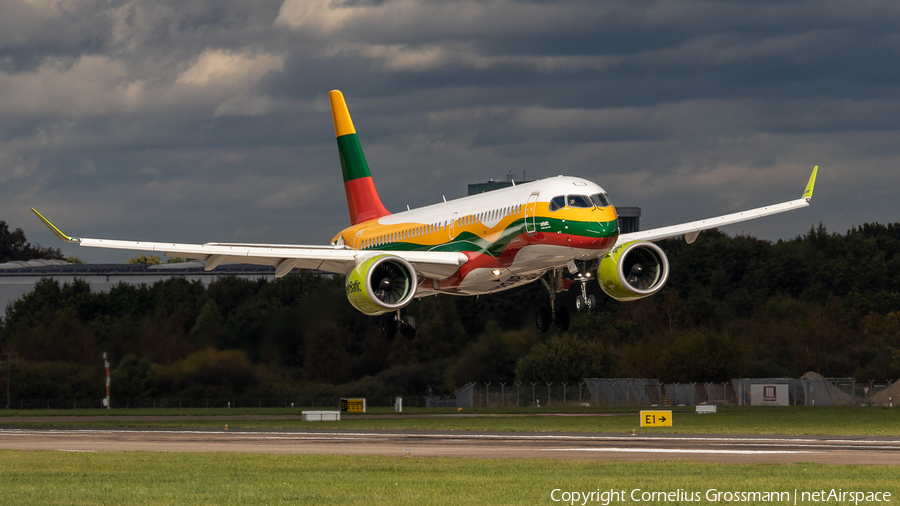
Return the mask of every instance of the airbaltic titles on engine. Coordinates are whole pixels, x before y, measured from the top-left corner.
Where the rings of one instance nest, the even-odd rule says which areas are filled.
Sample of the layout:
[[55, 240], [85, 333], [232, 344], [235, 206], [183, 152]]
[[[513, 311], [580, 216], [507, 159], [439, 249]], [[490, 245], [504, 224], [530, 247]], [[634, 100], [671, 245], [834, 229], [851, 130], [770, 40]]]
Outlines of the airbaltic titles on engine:
[[554, 305], [555, 296], [574, 281], [563, 279], [564, 269], [571, 273], [582, 291], [575, 301], [577, 311], [594, 308], [596, 300], [584, 287], [595, 272], [602, 290], [616, 300], [627, 301], [646, 297], [660, 290], [669, 276], [668, 258], [654, 241], [681, 236], [690, 244], [703, 230], [806, 207], [812, 195], [818, 167], [814, 168], [802, 196], [796, 200], [689, 223], [620, 235], [616, 210], [603, 187], [582, 178], [558, 176], [393, 214], [382, 206], [343, 96], [338, 90], [329, 92], [351, 226], [339, 232], [328, 246], [219, 243], [181, 244], [68, 237], [33, 208], [36, 215], [62, 240], [83, 246], [148, 251], [201, 260], [210, 271], [224, 261], [275, 266], [277, 278], [296, 268], [316, 269], [346, 275], [346, 292], [351, 305], [367, 315], [388, 315], [381, 321], [385, 337], [392, 338], [398, 330], [410, 340], [415, 334], [415, 322], [411, 316], [402, 317], [401, 310], [416, 298], [435, 294], [476, 295], [506, 290], [540, 279], [549, 291], [549, 304], [536, 313], [535, 324], [544, 333], [553, 322], [563, 332], [569, 325], [568, 308]]

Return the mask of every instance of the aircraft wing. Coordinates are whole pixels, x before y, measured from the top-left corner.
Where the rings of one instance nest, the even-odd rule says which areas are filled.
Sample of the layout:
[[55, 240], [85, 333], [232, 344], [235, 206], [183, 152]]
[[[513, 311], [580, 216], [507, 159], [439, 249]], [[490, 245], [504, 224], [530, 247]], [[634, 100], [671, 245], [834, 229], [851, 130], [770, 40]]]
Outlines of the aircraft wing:
[[79, 244], [80, 246], [153, 252], [168, 256], [176, 256], [200, 260], [204, 262], [206, 270], [212, 270], [223, 261], [276, 266], [276, 277], [284, 276], [294, 268], [314, 269], [346, 275], [365, 259], [378, 254], [388, 254], [404, 258], [414, 267], [419, 275], [442, 280], [452, 275], [468, 259], [464, 254], [452, 252], [353, 250], [346, 247], [291, 245], [207, 243], [203, 244], [184, 244], [68, 237], [32, 207], [33, 212], [57, 237], [65, 242]]
[[681, 224], [620, 235], [617, 241], [617, 245], [637, 240], [649, 241], [653, 242], [680, 236], [684, 236], [685, 241], [690, 244], [696, 239], [700, 231], [741, 222], [807, 207], [812, 197], [818, 166], [815, 166], [803, 194], [800, 199], [730, 214]]

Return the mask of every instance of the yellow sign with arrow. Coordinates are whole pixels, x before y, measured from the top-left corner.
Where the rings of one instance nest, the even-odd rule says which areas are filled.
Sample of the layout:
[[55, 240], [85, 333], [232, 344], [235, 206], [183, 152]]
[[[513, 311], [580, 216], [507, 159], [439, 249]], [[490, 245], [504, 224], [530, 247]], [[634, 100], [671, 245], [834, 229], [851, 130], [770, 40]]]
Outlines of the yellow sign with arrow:
[[641, 427], [672, 427], [672, 411], [668, 410], [666, 411], [640, 411]]

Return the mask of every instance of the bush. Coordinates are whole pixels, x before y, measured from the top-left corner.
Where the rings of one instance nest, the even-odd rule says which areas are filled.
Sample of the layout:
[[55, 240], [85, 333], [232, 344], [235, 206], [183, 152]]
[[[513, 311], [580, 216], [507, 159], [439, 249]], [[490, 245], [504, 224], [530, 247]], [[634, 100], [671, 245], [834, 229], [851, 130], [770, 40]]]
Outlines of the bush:
[[159, 393], [163, 395], [173, 395], [178, 397], [199, 399], [206, 398], [224, 398], [244, 395], [250, 393], [259, 385], [256, 371], [243, 351], [233, 350], [217, 350], [209, 348], [192, 354], [168, 366], [152, 365], [153, 370], [158, 378]]
[[125, 356], [116, 368], [111, 374], [111, 397], [116, 398], [143, 398], [153, 396], [156, 390], [156, 378], [148, 360], [140, 358], [133, 354]]
[[99, 366], [90, 366], [69, 362], [48, 362], [32, 363], [24, 361], [19, 361], [19, 370], [11, 377], [11, 396], [15, 399], [101, 399], [106, 396], [105, 383], [105, 373], [103, 368]]
[[594, 340], [585, 340], [569, 335], [561, 335], [534, 347], [529, 354], [519, 360], [516, 369], [516, 380], [523, 382], [553, 382], [580, 381], [587, 377], [611, 377], [615, 375], [616, 361], [615, 355], [605, 349], [601, 342]]

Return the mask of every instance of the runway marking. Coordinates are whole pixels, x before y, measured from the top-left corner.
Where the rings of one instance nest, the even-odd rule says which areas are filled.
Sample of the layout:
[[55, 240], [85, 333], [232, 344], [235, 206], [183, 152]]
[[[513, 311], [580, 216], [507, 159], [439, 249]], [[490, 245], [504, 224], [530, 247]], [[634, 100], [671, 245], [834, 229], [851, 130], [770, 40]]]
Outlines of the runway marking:
[[376, 432], [341, 432], [337, 433], [323, 432], [319, 433], [299, 432], [263, 432], [234, 430], [230, 431], [175, 430], [97, 429], [46, 430], [36, 429], [0, 429], [0, 436], [63, 435], [126, 434], [141, 434], [149, 437], [155, 434], [192, 434], [208, 436], [219, 435], [228, 437], [235, 436], [251, 436], [261, 439], [320, 439], [324, 440], [347, 439], [363, 439], [371, 437], [379, 437], [437, 439], [453, 438], [459, 440], [489, 439], [524, 440], [564, 440], [642, 442], [682, 442], [703, 441], [721, 445], [739, 443], [748, 445], [777, 444], [781, 446], [802, 446], [795, 443], [830, 443], [841, 448], [852, 448], [851, 445], [859, 445], [863, 448], [875, 448], [872, 444], [885, 449], [900, 449], [895, 446], [885, 446], [900, 444], [900, 440], [827, 439], [752, 437], [737, 438], [733, 437], [696, 437], [608, 436], [573, 435], [548, 434], [544, 435], [502, 434], [433, 434], [413, 432], [396, 433]]
[[[858, 449], [875, 450], [900, 450], [900, 446], [880, 446], [872, 442], [872, 444], [856, 444], [859, 443], [855, 441], [844, 444], [812, 444], [808, 445], [794, 444], [780, 444], [777, 446], [790, 447], [811, 447], [826, 449], [826, 448], [835, 449], [843, 449], [854, 450]], [[771, 443], [763, 443], [747, 442], [745, 446], [771, 446]], [[730, 446], [728, 443], [711, 443], [711, 446]]]
[[614, 448], [575, 448], [553, 449], [543, 449], [547, 451], [582, 451], [605, 452], [642, 453], [679, 453], [702, 454], [740, 454], [744, 455], [761, 454], [814, 454], [823, 452], [787, 450], [782, 451], [768, 450], [722, 450], [700, 449], [668, 449], [646, 448]]

